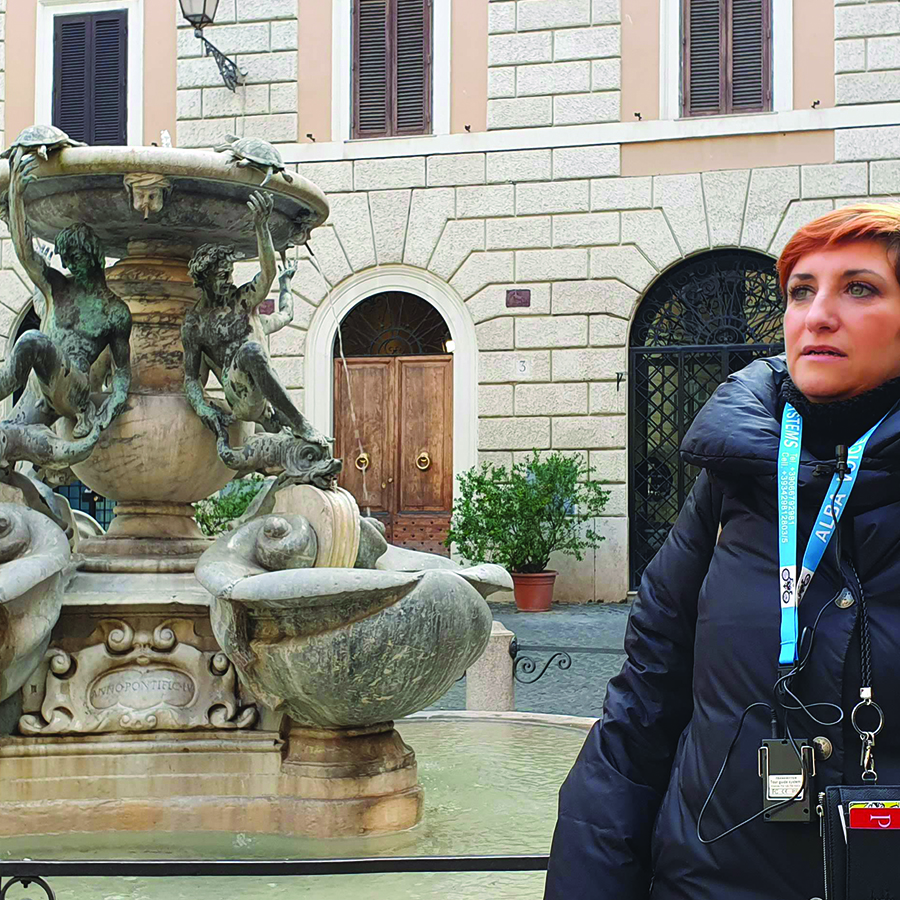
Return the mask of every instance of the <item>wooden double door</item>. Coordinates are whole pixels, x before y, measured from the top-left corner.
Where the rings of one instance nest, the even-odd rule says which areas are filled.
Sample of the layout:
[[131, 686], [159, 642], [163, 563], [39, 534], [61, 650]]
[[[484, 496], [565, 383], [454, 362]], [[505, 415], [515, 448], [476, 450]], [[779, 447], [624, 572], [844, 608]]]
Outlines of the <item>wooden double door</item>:
[[335, 454], [344, 460], [339, 484], [354, 494], [362, 511], [378, 518], [384, 523], [388, 542], [407, 548], [448, 555], [445, 545], [452, 509], [453, 473], [452, 433], [453, 429], [452, 355], [396, 357], [360, 357], [347, 359], [352, 397], [352, 407], [342, 360], [335, 359], [334, 390]]

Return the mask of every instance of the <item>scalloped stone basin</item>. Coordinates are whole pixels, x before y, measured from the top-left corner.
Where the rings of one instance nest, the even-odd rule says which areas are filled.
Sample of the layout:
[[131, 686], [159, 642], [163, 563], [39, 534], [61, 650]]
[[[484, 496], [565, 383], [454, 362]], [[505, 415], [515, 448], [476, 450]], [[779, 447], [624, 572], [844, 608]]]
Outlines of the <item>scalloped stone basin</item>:
[[[256, 257], [255, 235], [246, 205], [248, 192], [260, 184], [265, 174], [253, 168], [234, 166], [228, 153], [170, 148], [89, 147], [68, 148], [54, 154], [35, 171], [37, 179], [26, 191], [26, 215], [37, 237], [53, 242], [60, 230], [78, 221], [90, 225], [102, 240], [110, 256], [128, 257], [130, 242], [152, 243], [170, 251], [167, 255], [189, 256], [200, 245], [209, 242], [231, 244], [248, 257]], [[276, 174], [265, 188], [276, 204], [270, 224], [276, 249], [285, 248], [297, 228], [312, 228], [326, 220], [329, 206], [321, 190], [302, 176], [292, 175], [293, 184]], [[125, 176], [156, 176], [161, 209], [144, 211], [139, 205], [142, 194], [154, 189], [151, 179], [136, 187], [126, 185]], [[0, 191], [8, 189], [8, 162], [0, 165]]]
[[[421, 752], [420, 777], [425, 790], [425, 813], [421, 825], [401, 834], [366, 839], [314, 840], [235, 833], [139, 833], [46, 836], [37, 838], [3, 837], [0, 859], [298, 859], [437, 855], [536, 854], [548, 852], [556, 815], [557, 793], [586, 736], [590, 720], [538, 715], [441, 713], [410, 718], [396, 723], [405, 738]], [[270, 876], [234, 880], [228, 884], [229, 892], [251, 900], [288, 900], [300, 894], [325, 900], [390, 897], [394, 900], [489, 900], [521, 900], [541, 897], [544, 873], [432, 874], [287, 878]], [[50, 879], [59, 896], [116, 896], [124, 900], [221, 899], [224, 881], [213, 878]]]

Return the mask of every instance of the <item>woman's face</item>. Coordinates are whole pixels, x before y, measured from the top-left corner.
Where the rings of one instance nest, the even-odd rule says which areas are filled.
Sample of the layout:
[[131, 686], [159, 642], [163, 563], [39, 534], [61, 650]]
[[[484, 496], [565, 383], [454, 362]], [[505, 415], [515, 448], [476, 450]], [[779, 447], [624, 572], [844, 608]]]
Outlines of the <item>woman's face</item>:
[[824, 402], [847, 399], [872, 389], [900, 374], [900, 288], [888, 250], [879, 242], [866, 240], [849, 243], [810, 253], [799, 259], [788, 280], [784, 330], [788, 368], [794, 383], [811, 402]]

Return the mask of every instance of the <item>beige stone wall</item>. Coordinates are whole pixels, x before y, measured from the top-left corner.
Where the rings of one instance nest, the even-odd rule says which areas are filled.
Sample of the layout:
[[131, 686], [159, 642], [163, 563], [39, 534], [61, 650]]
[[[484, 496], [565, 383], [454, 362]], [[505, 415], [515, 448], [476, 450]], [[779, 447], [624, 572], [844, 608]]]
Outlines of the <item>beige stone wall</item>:
[[488, 82], [488, 130], [619, 121], [621, 77], [620, 0], [491, 0], [489, 7]]
[[[609, 515], [598, 524], [608, 539], [582, 563], [561, 559], [557, 595], [560, 600], [622, 600], [627, 590], [627, 346], [630, 323], [640, 298], [657, 276], [682, 258], [711, 248], [741, 246], [776, 256], [796, 227], [828, 210], [870, 195], [900, 194], [900, 128], [838, 131], [839, 162], [622, 177], [618, 146], [549, 149], [304, 164], [298, 170], [328, 192], [333, 216], [310, 242], [328, 280], [326, 285], [306, 258], [294, 284], [299, 294], [294, 326], [273, 338], [272, 350], [279, 373], [300, 399], [303, 387], [306, 332], [327, 292], [358, 273], [389, 263], [427, 270], [452, 286], [474, 322], [479, 357], [477, 398], [459, 398], [456, 414], [477, 416], [479, 457], [506, 464], [525, 458], [533, 448], [581, 454], [598, 470], [594, 476], [610, 483]], [[507, 308], [506, 290], [513, 287], [532, 289], [530, 308]], [[874, 150], [886, 158], [869, 163], [864, 154]]]
[[214, 58], [203, 56], [202, 46], [184, 20], [179, 18], [177, 78], [177, 145], [183, 147], [210, 147], [221, 141], [226, 133], [264, 138], [273, 143], [295, 143], [298, 138], [298, 0], [220, 0], [215, 25], [205, 29], [206, 36], [222, 52], [234, 59], [247, 73], [246, 84], [233, 93], [225, 87]]
[[859, 2], [855, 0], [835, 0], [835, 92], [837, 105], [881, 103], [900, 100], [900, 0], [888, 0], [884, 2]]

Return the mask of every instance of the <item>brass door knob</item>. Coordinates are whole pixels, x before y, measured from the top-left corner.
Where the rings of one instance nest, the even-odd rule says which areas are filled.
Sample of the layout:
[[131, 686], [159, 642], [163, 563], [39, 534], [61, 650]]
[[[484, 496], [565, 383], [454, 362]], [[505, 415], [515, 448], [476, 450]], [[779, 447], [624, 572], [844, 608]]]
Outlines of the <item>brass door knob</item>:
[[416, 466], [423, 471], [427, 470], [431, 465], [431, 460], [430, 456], [426, 451], [419, 454], [416, 460]]
[[363, 452], [356, 458], [355, 463], [356, 468], [361, 471], [365, 471], [370, 465], [370, 458], [367, 452]]

